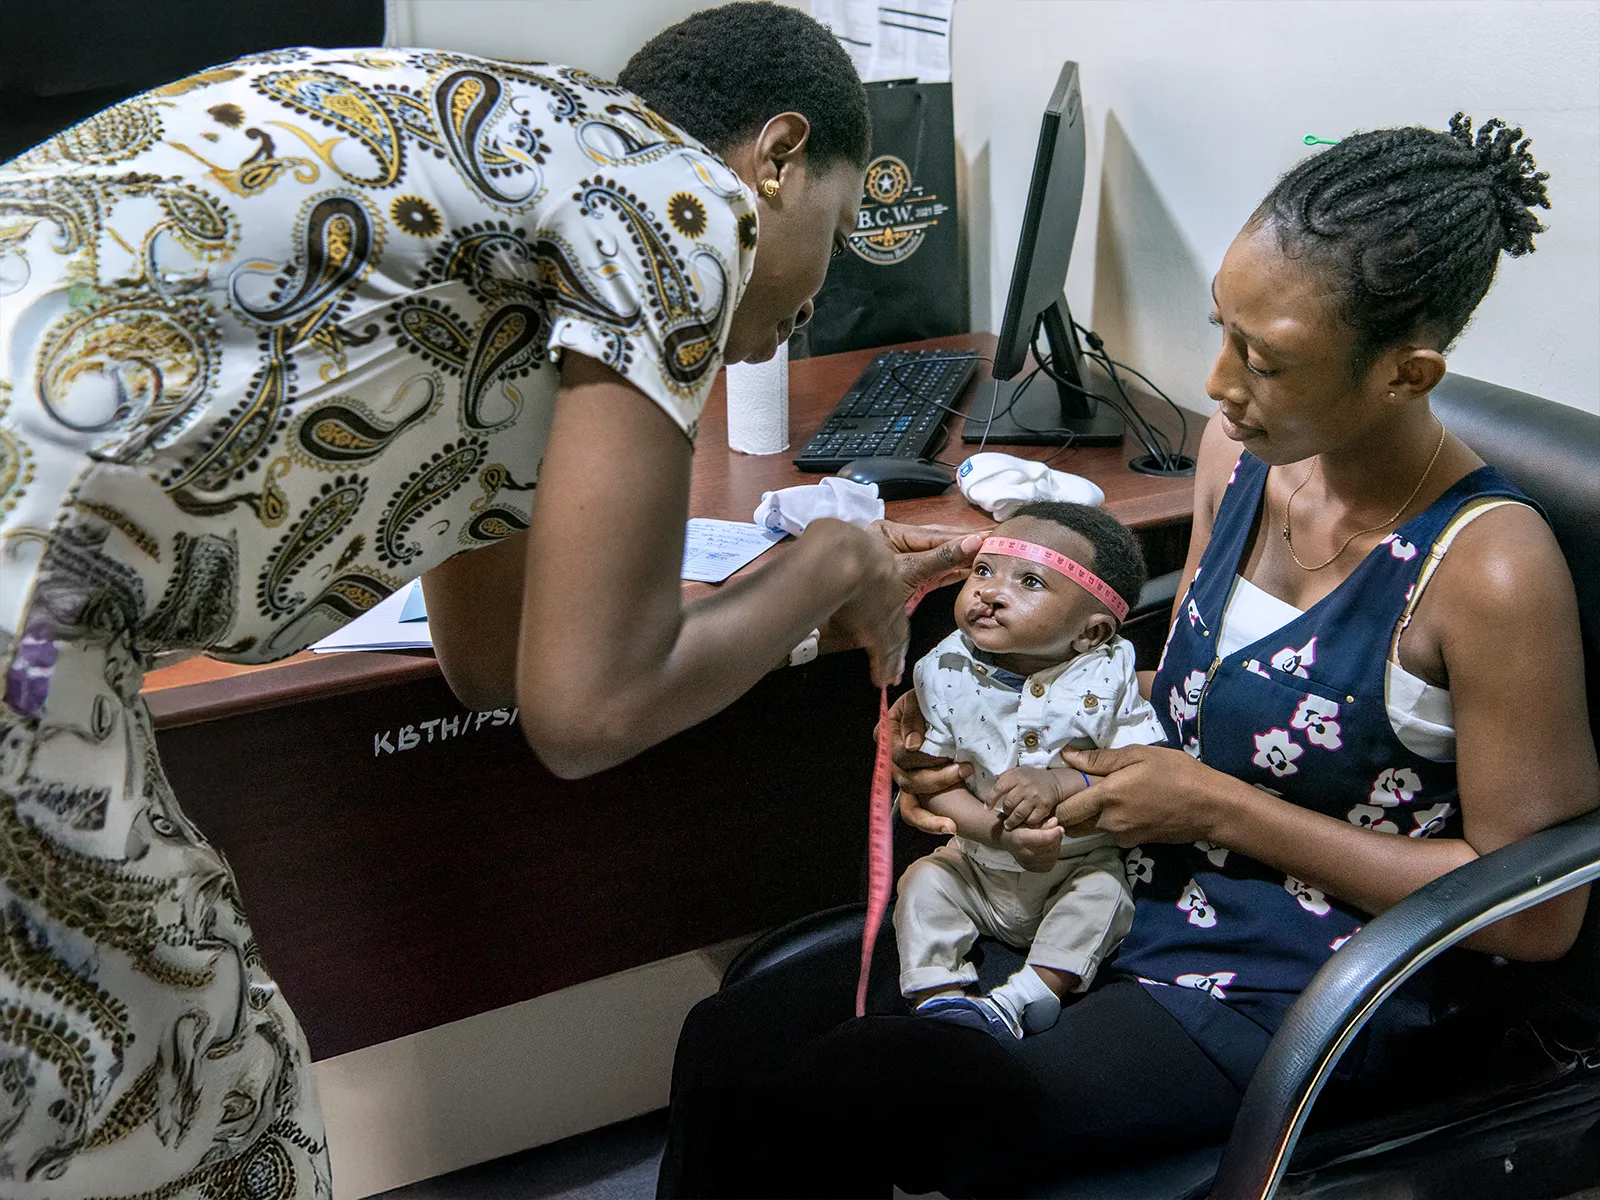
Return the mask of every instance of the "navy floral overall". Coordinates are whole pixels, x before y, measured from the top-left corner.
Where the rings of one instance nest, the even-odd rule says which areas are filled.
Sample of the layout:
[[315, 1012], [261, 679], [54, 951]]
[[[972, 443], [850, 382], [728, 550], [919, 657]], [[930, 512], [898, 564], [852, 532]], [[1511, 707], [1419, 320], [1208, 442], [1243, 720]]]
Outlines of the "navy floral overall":
[[[1375, 547], [1339, 587], [1288, 625], [1222, 659], [1215, 653], [1224, 611], [1261, 507], [1268, 467], [1246, 451], [1229, 479], [1202, 564], [1179, 612], [1154, 683], [1152, 700], [1170, 741], [1212, 767], [1303, 807], [1396, 837], [1462, 836], [1454, 761], [1432, 761], [1408, 749], [1394, 734], [1386, 707], [1386, 665], [1391, 639], [1431, 548], [1460, 508], [1474, 499], [1501, 496], [1531, 503], [1492, 467], [1475, 470]], [[1126, 865], [1136, 904], [1136, 918], [1115, 962], [1116, 972], [1165, 986], [1151, 989], [1204, 1046], [1200, 1025], [1215, 1025], [1177, 991], [1194, 988], [1271, 1032], [1318, 969], [1360, 926], [1364, 915], [1305, 882], [1220, 846], [1200, 842], [1188, 845], [1147, 845], [1128, 852]]]

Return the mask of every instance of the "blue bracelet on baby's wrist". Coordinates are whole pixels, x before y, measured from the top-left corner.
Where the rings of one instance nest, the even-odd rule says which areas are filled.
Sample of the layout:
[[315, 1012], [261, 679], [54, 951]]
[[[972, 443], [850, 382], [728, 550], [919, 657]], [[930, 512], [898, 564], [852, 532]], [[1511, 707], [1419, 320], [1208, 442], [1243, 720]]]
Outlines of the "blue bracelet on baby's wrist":
[[1088, 774], [1080, 769], [1080, 774], [1083, 779], [1086, 788], [1094, 786]]

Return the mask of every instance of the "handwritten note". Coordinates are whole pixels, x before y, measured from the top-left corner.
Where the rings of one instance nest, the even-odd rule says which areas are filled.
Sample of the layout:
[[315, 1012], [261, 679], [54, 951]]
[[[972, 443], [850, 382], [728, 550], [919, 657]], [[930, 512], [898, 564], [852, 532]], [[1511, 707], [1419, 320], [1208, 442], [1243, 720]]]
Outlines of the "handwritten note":
[[754, 524], [703, 518], [691, 518], [687, 524], [685, 552], [681, 575], [686, 580], [715, 583], [721, 582], [752, 561], [786, 535]]

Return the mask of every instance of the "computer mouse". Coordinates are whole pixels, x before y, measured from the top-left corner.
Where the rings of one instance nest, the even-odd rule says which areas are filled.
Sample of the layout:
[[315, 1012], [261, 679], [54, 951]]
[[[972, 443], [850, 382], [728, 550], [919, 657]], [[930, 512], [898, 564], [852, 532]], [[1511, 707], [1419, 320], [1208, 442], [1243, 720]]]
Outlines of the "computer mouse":
[[836, 472], [838, 476], [863, 484], [877, 484], [880, 498], [886, 501], [930, 496], [942, 493], [955, 481], [954, 473], [942, 465], [913, 458], [867, 457], [848, 462]]

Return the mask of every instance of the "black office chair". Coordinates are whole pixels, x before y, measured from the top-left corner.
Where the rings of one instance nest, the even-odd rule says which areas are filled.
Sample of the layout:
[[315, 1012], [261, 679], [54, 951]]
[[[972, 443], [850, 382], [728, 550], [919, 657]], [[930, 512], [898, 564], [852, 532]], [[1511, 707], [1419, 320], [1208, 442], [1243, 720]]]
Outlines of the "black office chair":
[[[1228, 1143], [1043, 1185], [1031, 1194], [1063, 1200], [1255, 1200], [1273, 1195], [1305, 1200], [1382, 1197], [1449, 1200], [1557, 1198], [1600, 1183], [1600, 888], [1594, 889], [1578, 945], [1559, 963], [1517, 967], [1524, 988], [1535, 981], [1539, 1019], [1523, 1035], [1539, 1041], [1539, 1051], [1487, 1071], [1468, 1085], [1376, 1113], [1347, 1109], [1312, 1119], [1313, 1104], [1343, 1053], [1383, 1001], [1429, 961], [1489, 923], [1600, 877], [1600, 811], [1488, 854], [1427, 885], [1365, 925], [1319, 972], [1291, 1010], [1252, 1080]], [[1434, 391], [1434, 407], [1448, 427], [1545, 507], [1574, 576], [1580, 606], [1591, 738], [1600, 726], [1600, 417], [1525, 394], [1452, 374]], [[818, 971], [848, 970], [860, 946], [863, 907], [851, 904], [800, 920], [758, 939], [729, 966], [724, 988], [776, 966], [812, 959]]]

